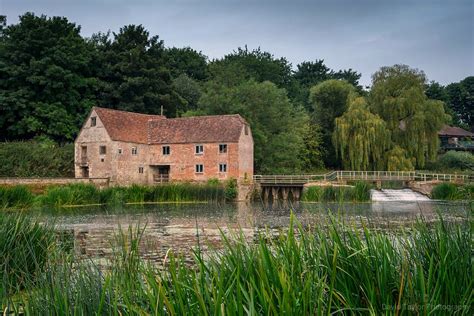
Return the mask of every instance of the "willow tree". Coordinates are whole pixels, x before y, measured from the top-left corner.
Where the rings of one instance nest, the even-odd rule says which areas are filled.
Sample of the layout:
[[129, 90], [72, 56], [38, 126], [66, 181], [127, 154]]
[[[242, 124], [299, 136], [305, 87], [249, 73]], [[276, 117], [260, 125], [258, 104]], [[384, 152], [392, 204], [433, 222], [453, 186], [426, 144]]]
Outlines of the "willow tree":
[[386, 159], [385, 154], [391, 145], [391, 135], [386, 123], [377, 115], [370, 112], [365, 99], [361, 96], [352, 101], [347, 111], [340, 117], [335, 119], [335, 128], [333, 136], [333, 142], [338, 156], [342, 158], [344, 168], [352, 170], [369, 170], [367, 169], [379, 170], [384, 169]]
[[395, 65], [391, 67], [383, 67], [372, 76], [372, 88], [369, 95], [370, 110], [381, 117], [386, 123], [388, 128], [391, 132], [391, 138], [394, 146], [399, 146], [402, 153], [409, 159], [413, 161], [414, 166], [423, 168], [427, 160], [435, 160], [439, 143], [437, 133], [442, 127], [446, 120], [442, 102], [427, 99], [424, 90], [426, 79], [423, 72], [404, 65]]

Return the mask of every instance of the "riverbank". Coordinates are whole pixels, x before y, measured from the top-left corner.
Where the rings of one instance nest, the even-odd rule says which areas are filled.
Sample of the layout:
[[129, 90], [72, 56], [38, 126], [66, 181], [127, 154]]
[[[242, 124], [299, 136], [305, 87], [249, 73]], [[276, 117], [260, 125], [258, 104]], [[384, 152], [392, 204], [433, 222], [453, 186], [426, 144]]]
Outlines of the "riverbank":
[[32, 189], [27, 186], [21, 185], [0, 187], [0, 209], [25, 209], [35, 207], [68, 207], [86, 205], [113, 205], [174, 202], [221, 202], [234, 200], [237, 196], [237, 185], [233, 179], [225, 183], [213, 182], [209, 182], [204, 184], [182, 183], [172, 183], [153, 186], [145, 186], [133, 185], [129, 187], [112, 187], [100, 189], [93, 185], [89, 184], [69, 184], [61, 186], [48, 186], [43, 193], [35, 194]]
[[[59, 239], [50, 225], [39, 231], [34, 221], [17, 215], [5, 217], [0, 224], [0, 241], [8, 240], [0, 248], [2, 258], [9, 258], [2, 263], [1, 273], [5, 273], [11, 278], [0, 277], [3, 283], [0, 299], [4, 312], [20, 311], [27, 315], [48, 314], [158, 314], [277, 314], [284, 312], [290, 315], [337, 313], [341, 311], [372, 314], [403, 314], [413, 312], [424, 314], [449, 312], [469, 315], [472, 311], [473, 288], [472, 239], [472, 219], [455, 223], [443, 221], [429, 224], [419, 221], [401, 233], [355, 228], [332, 217], [314, 228], [303, 228], [291, 216], [290, 225], [277, 236], [260, 233], [250, 240], [238, 232], [222, 234], [222, 246], [204, 252], [199, 242], [195, 245], [192, 262], [185, 262], [181, 256], [170, 249], [159, 265], [151, 265], [140, 256], [143, 230], [129, 229], [117, 234], [114, 240], [115, 249], [104, 272], [88, 260], [78, 262], [65, 246], [64, 240]], [[28, 267], [14, 263], [32, 263]], [[19, 250], [11, 253], [12, 247]]]

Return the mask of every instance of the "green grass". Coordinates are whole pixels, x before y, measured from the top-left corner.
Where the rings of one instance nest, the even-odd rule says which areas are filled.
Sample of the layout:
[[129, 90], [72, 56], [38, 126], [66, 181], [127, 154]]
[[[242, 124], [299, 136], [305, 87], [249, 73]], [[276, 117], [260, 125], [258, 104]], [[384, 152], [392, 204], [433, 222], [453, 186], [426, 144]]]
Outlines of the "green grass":
[[234, 200], [237, 195], [237, 187], [235, 183], [230, 181], [224, 184], [214, 183], [199, 184], [185, 183], [172, 183], [154, 186], [145, 186], [133, 185], [129, 187], [112, 187], [103, 189], [99, 189], [90, 184], [72, 184], [61, 186], [49, 186], [43, 194], [34, 195], [27, 186], [22, 186], [0, 187], [0, 209], [24, 209], [32, 207], [59, 207], [100, 204], [103, 205], [114, 205], [116, 206], [131, 203], [178, 202], [219, 202], [227, 200], [230, 201]]
[[442, 183], [437, 185], [432, 189], [431, 196], [433, 199], [444, 200], [470, 200], [470, 201], [474, 200], [474, 185], [458, 185], [451, 183]]
[[34, 196], [28, 188], [28, 187], [21, 185], [16, 186], [10, 186], [0, 187], [0, 209], [13, 208], [13, 207], [21, 209], [24, 209], [32, 206], [34, 201]]
[[222, 249], [210, 250], [205, 254], [197, 247], [194, 253], [194, 264], [190, 265], [181, 257], [170, 251], [160, 268], [139, 258], [143, 230], [131, 229], [118, 235], [116, 247], [107, 272], [101, 271], [87, 261], [77, 262], [66, 256], [41, 275], [41, 279], [25, 292], [15, 305], [3, 309], [7, 311], [21, 305], [26, 315], [90, 315], [95, 314], [118, 315], [134, 314], [183, 315], [291, 315], [356, 314], [387, 315], [403, 314], [442, 315], [447, 314], [472, 315], [473, 287], [472, 221], [460, 223], [447, 223], [442, 220], [433, 225], [421, 221], [407, 230], [392, 233], [357, 228], [332, 219], [313, 229], [302, 227], [293, 223], [276, 238], [263, 232], [254, 239], [246, 239], [242, 233], [222, 234]]
[[363, 182], [356, 182], [354, 186], [313, 186], [305, 188], [302, 195], [301, 200], [309, 202], [365, 202], [370, 200], [370, 187], [367, 183]]
[[46, 269], [48, 259], [54, 251], [56, 234], [50, 225], [41, 225], [22, 214], [1, 214], [0, 219], [0, 300], [3, 304], [5, 299], [10, 297], [12, 293], [17, 293], [21, 291], [26, 287], [37, 281], [40, 276]]

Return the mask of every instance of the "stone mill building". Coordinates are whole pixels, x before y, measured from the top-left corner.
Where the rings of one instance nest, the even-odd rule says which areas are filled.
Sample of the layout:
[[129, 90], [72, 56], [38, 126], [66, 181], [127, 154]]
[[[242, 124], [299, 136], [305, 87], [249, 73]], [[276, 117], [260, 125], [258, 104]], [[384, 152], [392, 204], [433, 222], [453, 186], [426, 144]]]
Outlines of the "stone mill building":
[[240, 180], [253, 179], [253, 139], [249, 124], [239, 115], [224, 115], [178, 118], [170, 119], [160, 115], [151, 115], [94, 107], [83, 125], [75, 142], [75, 178], [108, 178], [111, 185], [146, 184], [153, 184], [171, 181], [206, 181], [211, 178], [222, 180], [233, 178]]

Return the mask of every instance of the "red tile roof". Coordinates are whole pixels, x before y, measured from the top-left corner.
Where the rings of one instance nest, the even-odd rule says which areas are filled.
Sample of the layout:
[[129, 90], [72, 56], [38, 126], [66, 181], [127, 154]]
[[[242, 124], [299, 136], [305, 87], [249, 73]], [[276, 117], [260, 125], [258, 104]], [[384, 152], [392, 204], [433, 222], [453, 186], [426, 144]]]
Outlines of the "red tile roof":
[[201, 116], [170, 119], [159, 115], [151, 115], [94, 107], [94, 109], [99, 117], [112, 140], [119, 141], [150, 144], [200, 143], [225, 142], [238, 142], [243, 126], [247, 124], [245, 120], [238, 114], [232, 115]]
[[94, 107], [93, 110], [95, 110], [100, 119], [112, 140], [119, 141], [139, 143], [147, 143], [148, 137], [148, 122], [151, 120], [164, 120], [165, 116], [155, 115], [150, 115], [116, 110], [98, 107]]
[[444, 125], [444, 126], [438, 133], [439, 136], [462, 137], [474, 137], [474, 133], [470, 132], [458, 127], [454, 127], [446, 125]]
[[153, 120], [149, 122], [149, 138], [148, 140], [150, 144], [164, 144], [187, 143], [202, 143], [225, 142], [238, 142], [243, 126], [248, 123], [238, 114], [236, 115], [226, 115], [204, 116], [159, 120]]

